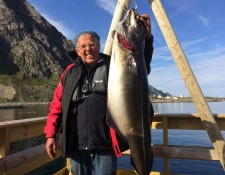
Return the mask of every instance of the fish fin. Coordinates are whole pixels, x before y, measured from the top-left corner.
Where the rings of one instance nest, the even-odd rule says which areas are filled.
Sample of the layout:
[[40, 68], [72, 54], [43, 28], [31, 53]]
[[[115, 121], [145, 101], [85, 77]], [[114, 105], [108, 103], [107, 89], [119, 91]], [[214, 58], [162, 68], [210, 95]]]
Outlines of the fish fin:
[[126, 59], [127, 63], [127, 66], [132, 73], [136, 75], [137, 75], [137, 64], [135, 58], [132, 56], [131, 56]]

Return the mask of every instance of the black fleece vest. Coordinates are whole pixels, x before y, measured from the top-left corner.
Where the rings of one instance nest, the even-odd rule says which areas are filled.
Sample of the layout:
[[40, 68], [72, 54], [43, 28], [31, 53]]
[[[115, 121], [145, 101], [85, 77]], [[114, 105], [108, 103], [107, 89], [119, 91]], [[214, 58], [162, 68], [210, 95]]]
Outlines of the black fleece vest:
[[93, 70], [89, 72], [85, 66], [83, 65], [81, 78], [79, 82], [74, 91], [72, 99], [73, 102], [76, 102], [85, 98], [87, 98], [90, 93], [107, 93], [107, 86], [108, 66], [103, 59], [102, 59], [98, 61], [97, 66], [92, 69]]
[[[84, 150], [96, 150], [111, 149], [111, 141], [109, 132], [109, 128], [106, 123], [107, 97], [107, 82], [108, 74], [109, 60], [100, 59], [96, 66], [89, 72], [83, 64], [82, 62], [78, 63], [77, 65], [81, 72], [80, 77], [76, 84], [75, 88], [73, 88], [73, 93], [71, 94], [69, 107], [66, 124], [67, 128], [66, 127], [67, 138], [67, 143], [75, 149], [70, 151], [76, 151], [77, 149]], [[69, 78], [67, 73], [67, 81], [74, 81]], [[69, 82], [64, 81], [64, 85]]]

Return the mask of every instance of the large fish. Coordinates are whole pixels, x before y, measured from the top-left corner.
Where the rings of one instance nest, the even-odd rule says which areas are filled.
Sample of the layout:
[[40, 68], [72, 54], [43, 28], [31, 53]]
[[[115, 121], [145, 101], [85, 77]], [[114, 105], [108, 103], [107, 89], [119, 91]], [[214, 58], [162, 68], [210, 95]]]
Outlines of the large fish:
[[108, 125], [114, 129], [118, 135], [126, 141], [129, 145], [132, 164], [139, 175], [146, 175], [150, 173], [152, 161], [151, 152], [150, 117], [149, 104], [150, 106], [149, 95], [149, 87], [147, 77], [146, 67], [144, 55], [145, 41], [146, 30], [143, 23], [139, 20], [140, 16], [135, 9], [127, 11], [126, 15], [122, 21], [117, 26], [115, 30], [109, 71], [108, 88], [108, 112], [107, 121]]

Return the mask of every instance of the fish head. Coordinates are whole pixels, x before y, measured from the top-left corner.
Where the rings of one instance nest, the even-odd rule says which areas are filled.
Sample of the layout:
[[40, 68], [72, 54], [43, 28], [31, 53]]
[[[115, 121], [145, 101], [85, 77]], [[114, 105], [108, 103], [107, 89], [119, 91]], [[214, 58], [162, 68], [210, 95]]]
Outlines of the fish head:
[[132, 51], [137, 51], [142, 50], [143, 46], [144, 47], [146, 31], [145, 27], [143, 23], [140, 19], [140, 16], [135, 9], [130, 9], [132, 10], [128, 10], [123, 20], [117, 25], [116, 32], [116, 36], [122, 48]]

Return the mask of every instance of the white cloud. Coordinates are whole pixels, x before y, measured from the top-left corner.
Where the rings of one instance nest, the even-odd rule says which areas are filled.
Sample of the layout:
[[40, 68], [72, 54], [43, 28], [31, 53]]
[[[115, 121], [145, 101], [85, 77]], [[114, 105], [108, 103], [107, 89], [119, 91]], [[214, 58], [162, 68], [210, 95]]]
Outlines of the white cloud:
[[67, 27], [66, 26], [64, 22], [54, 19], [58, 17], [57, 16], [54, 18], [44, 11], [41, 7], [41, 6], [37, 0], [37, 2], [35, 1], [33, 2], [32, 0], [28, 0], [31, 5], [34, 6], [35, 10], [37, 10], [38, 13], [42, 16], [52, 25], [68, 39], [74, 39], [75, 36], [74, 35], [75, 32], [69, 28]]
[[202, 38], [201, 38], [190, 41], [182, 43], [183, 48], [189, 47], [200, 43], [201, 42], [205, 41], [207, 38], [208, 37], [204, 37]]
[[179, 16], [184, 13], [189, 13], [190, 15], [190, 9], [194, 9], [198, 2], [194, 1], [186, 0], [182, 0], [182, 3], [177, 3], [177, 1], [165, 1], [165, 4], [172, 7], [172, 9], [174, 10], [170, 11], [171, 18], [173, 18]]
[[[210, 96], [225, 97], [225, 73], [224, 69], [225, 65], [225, 46], [216, 47], [212, 47], [208, 51], [204, 50], [196, 49], [196, 44], [201, 46], [201, 42], [205, 42], [205, 38], [201, 38], [190, 42], [185, 42], [186, 51], [190, 53], [187, 56], [191, 68], [204, 95], [206, 96]], [[149, 83], [156, 88], [162, 90], [162, 91], [171, 93], [173, 95], [177, 95], [184, 94], [185, 96], [189, 96], [189, 93], [180, 73], [179, 72], [177, 67], [169, 51], [166, 47], [155, 48], [152, 66], [152, 71], [149, 77]]]
[[118, 1], [114, 0], [109, 0], [111, 1], [107, 0], [96, 0], [97, 5], [102, 8], [108, 12], [112, 15], [114, 14], [115, 6], [116, 8], [116, 2]]
[[[195, 73], [199, 80], [203, 85], [208, 85], [213, 86], [220, 83], [221, 87], [225, 87], [225, 73], [224, 69], [225, 65], [225, 49], [224, 47], [222, 48], [218, 48], [214, 50], [209, 51], [204, 53], [199, 53], [193, 56], [194, 59], [192, 59], [191, 64]], [[225, 95], [225, 91], [220, 93], [224, 93]]]
[[208, 27], [209, 23], [209, 21], [207, 20], [208, 19], [201, 15], [198, 15], [198, 18], [203, 25], [203, 26]]
[[56, 20], [48, 15], [49, 14], [42, 13], [41, 15], [52, 25], [57, 28], [57, 30], [61, 32], [67, 39], [72, 39], [76, 36], [74, 36], [75, 32], [67, 27], [65, 25], [63, 22]]
[[167, 92], [173, 95], [180, 96], [178, 95], [184, 94], [187, 96], [189, 96], [187, 89], [177, 68], [175, 64], [171, 64], [164, 67], [158, 67], [152, 68], [152, 71], [149, 76], [149, 84], [158, 89], [164, 91], [162, 92]]

